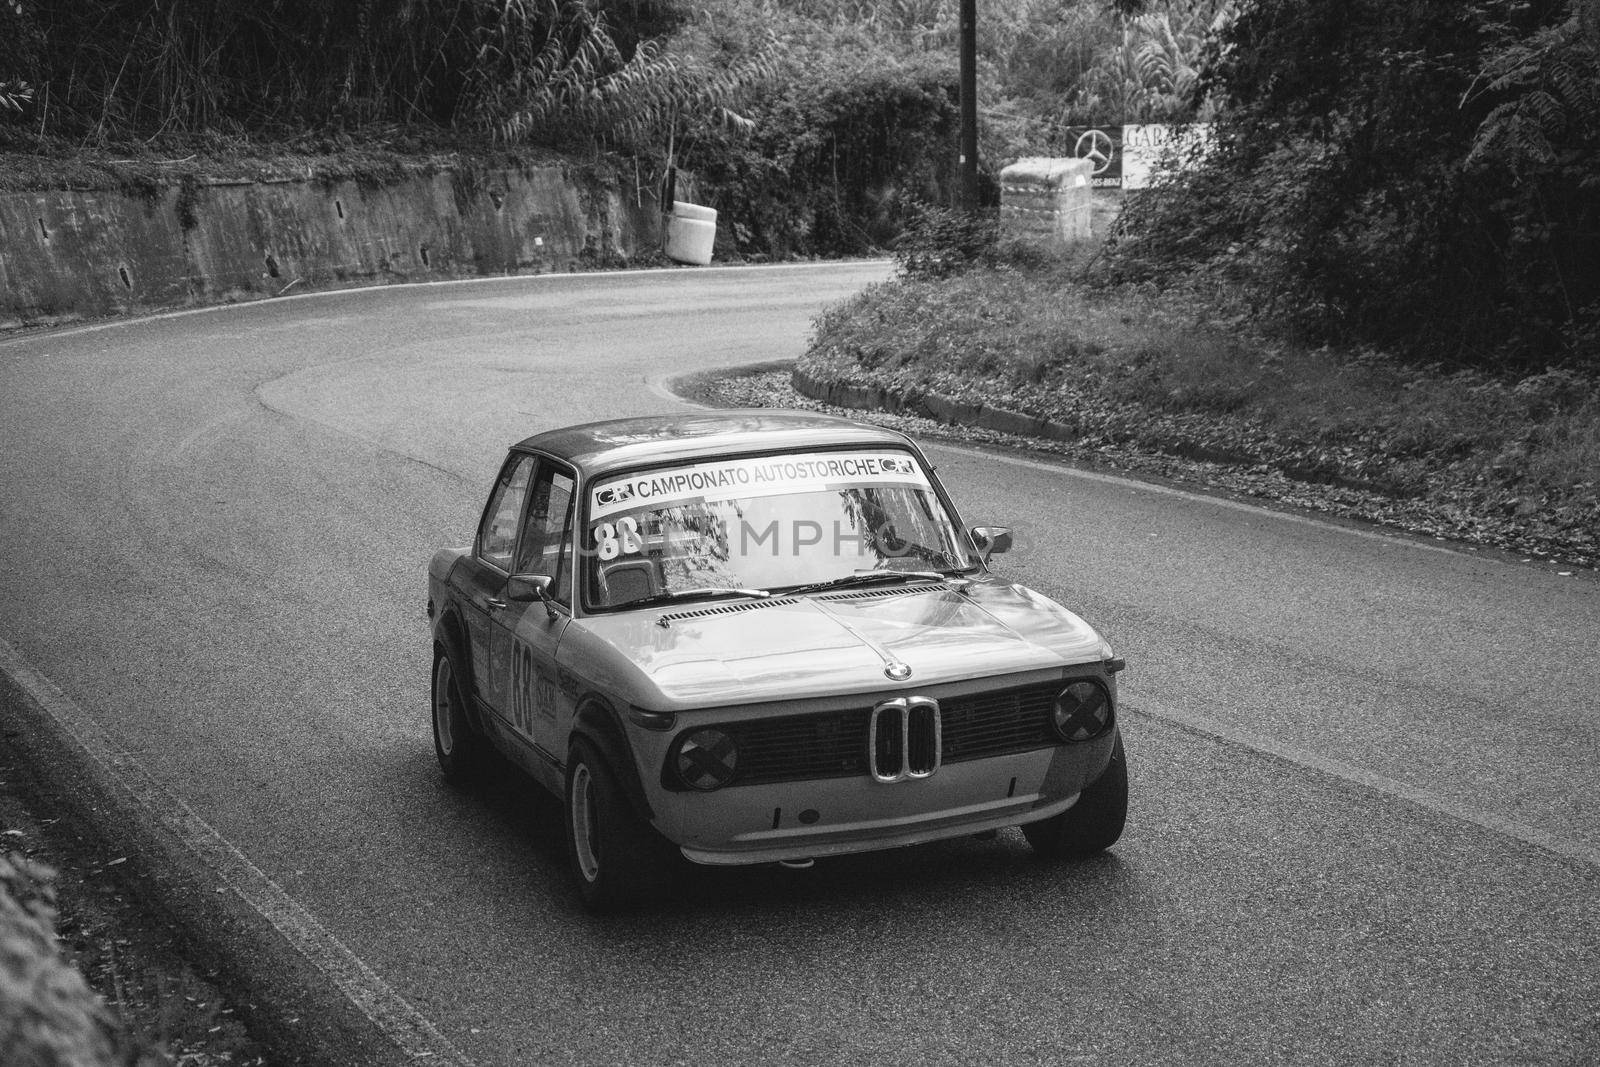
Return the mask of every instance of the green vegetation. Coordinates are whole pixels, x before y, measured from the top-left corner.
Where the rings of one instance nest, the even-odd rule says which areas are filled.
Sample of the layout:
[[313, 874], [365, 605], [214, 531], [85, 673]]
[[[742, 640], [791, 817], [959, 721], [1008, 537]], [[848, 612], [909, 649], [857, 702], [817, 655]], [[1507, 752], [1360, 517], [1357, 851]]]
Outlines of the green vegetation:
[[1417, 366], [1371, 351], [1342, 352], [1267, 337], [1251, 326], [1249, 314], [1217, 290], [1142, 287], [1086, 288], [1073, 282], [1081, 264], [1035, 259], [1025, 268], [1003, 247], [954, 279], [911, 277], [884, 284], [827, 313], [801, 366], [812, 379], [874, 385], [909, 394], [925, 392], [1045, 418], [1073, 429], [1079, 456], [1128, 451], [1220, 462], [1255, 475], [1244, 490], [1320, 507], [1326, 494], [1294, 490], [1294, 484], [1354, 491], [1364, 497], [1354, 511], [1372, 519], [1591, 564], [1600, 558], [1600, 388], [1581, 374], [1557, 369], [1508, 380], [1472, 370]]
[[1130, 200], [1111, 265], [1117, 278], [1165, 283], [1198, 273], [1227, 278], [1277, 326], [1316, 340], [1378, 346], [1418, 359], [1523, 373], [1554, 363], [1595, 368], [1600, 361], [1600, 0], [1249, 0], [1215, 37], [1198, 87], [1219, 105], [1216, 147], [1166, 187]]
[[[927, 210], [897, 249], [905, 277], [827, 315], [802, 366], [809, 377], [991, 404], [1072, 427], [1081, 445], [1220, 461], [1261, 476], [1248, 491], [1317, 503], [1340, 491], [1362, 496], [1358, 513], [1386, 522], [1592, 562], [1600, 555], [1600, 17], [1600, 0], [1246, 0], [1216, 8], [1195, 73], [1172, 91], [1215, 122], [1212, 146], [1158, 186], [1130, 195], [1107, 245], [1066, 260], [997, 237], [992, 225]], [[1130, 3], [1168, 16], [1196, 5]]]
[[[104, 159], [158, 183], [182, 172], [302, 155], [360, 157], [378, 178], [403, 155], [553, 149], [656, 183], [675, 165], [699, 175], [698, 194], [729, 218], [727, 251], [758, 256], [852, 254], [887, 247], [923, 203], [946, 203], [954, 179], [957, 0], [713, 0], [692, 6], [680, 0], [276, 0], [87, 0], [73, 4], [4, 0], [0, 13], [0, 152], [8, 152], [6, 186], [52, 180], [39, 155], [61, 159], [62, 181], [104, 181]], [[994, 0], [980, 19], [981, 98], [985, 108], [983, 156], [992, 170], [1017, 155], [1063, 150], [1063, 123], [1186, 118], [1207, 30], [1225, 0], [1183, 0], [1125, 18], [1106, 0]]]
[[291, 135], [310, 129], [349, 128], [382, 123], [489, 129], [551, 93], [638, 61], [641, 40], [670, 29], [683, 17], [670, 5], [649, 0], [561, 0], [539, 5], [497, 0], [348, 0], [344, 2], [220, 0], [91, 0], [70, 4], [9, 0], [0, 7], [0, 39], [9, 42], [1, 76], [30, 94], [24, 122], [42, 133], [98, 140], [209, 132]]
[[[1168, 187], [1133, 198], [1106, 267], [1119, 279], [1167, 284], [1198, 271], [1227, 276], [1265, 316], [1309, 339], [1380, 347], [1420, 358], [1522, 371], [1589, 360], [1600, 340], [1600, 0], [993, 0], [978, 19], [982, 155], [989, 176], [1018, 155], [1065, 153], [1067, 125], [1215, 119], [1216, 147]], [[605, 161], [650, 186], [680, 165], [700, 175], [699, 194], [728, 216], [726, 251], [765, 256], [856, 253], [891, 246], [924, 205], [949, 202], [953, 174], [957, 0], [547, 0], [272, 0], [87, 0], [73, 4], [4, 0], [0, 23], [0, 151], [114, 146], [114, 158], [295, 152], [482, 150], [486, 146], [533, 146]]]
[[[758, 41], [772, 59], [769, 76], [751, 83], [739, 103], [750, 133], [690, 125], [682, 161], [709, 183], [709, 199], [733, 219], [738, 250], [772, 255], [857, 253], [893, 246], [929, 206], [950, 203], [955, 185], [957, 0], [896, 0], [884, 4], [852, 0], [714, 0], [703, 20], [677, 35], [676, 44], [699, 55], [750, 56]], [[992, 207], [999, 197], [994, 178], [1003, 164], [1022, 155], [1069, 153], [1068, 125], [1099, 122], [1184, 120], [1206, 110], [1190, 98], [1209, 27], [1229, 0], [1179, 0], [1136, 15], [1120, 16], [1106, 0], [1000, 0], [984, 6], [978, 25], [980, 125], [983, 194]], [[751, 40], [751, 26], [766, 27], [766, 35]]]

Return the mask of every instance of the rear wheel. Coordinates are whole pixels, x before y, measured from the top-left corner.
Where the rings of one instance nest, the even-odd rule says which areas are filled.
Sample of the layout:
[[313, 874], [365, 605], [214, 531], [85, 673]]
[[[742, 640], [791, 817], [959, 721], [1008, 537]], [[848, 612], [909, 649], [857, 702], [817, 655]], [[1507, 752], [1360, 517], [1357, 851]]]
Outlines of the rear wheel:
[[1028, 842], [1040, 856], [1050, 859], [1086, 857], [1107, 849], [1119, 839], [1124, 829], [1128, 804], [1127, 766], [1120, 733], [1114, 744], [1110, 762], [1100, 777], [1084, 789], [1072, 807], [1052, 818], [1025, 824], [1021, 828]]
[[630, 908], [667, 891], [681, 859], [670, 845], [632, 810], [613, 771], [588, 743], [580, 740], [574, 745], [569, 756], [566, 785], [566, 834], [569, 860], [584, 904], [591, 911], [604, 912]]
[[480, 778], [487, 758], [488, 748], [486, 740], [470, 721], [467, 710], [464, 679], [452, 654], [444, 646], [436, 646], [432, 680], [432, 718], [435, 752], [445, 779], [453, 785], [466, 786]]

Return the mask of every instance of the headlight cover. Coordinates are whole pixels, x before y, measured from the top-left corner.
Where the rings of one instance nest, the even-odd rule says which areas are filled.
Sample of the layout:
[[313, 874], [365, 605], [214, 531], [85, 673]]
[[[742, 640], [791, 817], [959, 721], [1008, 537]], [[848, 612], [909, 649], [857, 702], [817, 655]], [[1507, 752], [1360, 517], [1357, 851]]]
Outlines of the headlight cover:
[[680, 780], [691, 789], [709, 791], [727, 785], [738, 771], [738, 748], [736, 739], [729, 731], [716, 727], [703, 727], [685, 733], [676, 743], [673, 765]]
[[1088, 741], [1100, 736], [1111, 727], [1113, 719], [1112, 702], [1108, 691], [1096, 681], [1079, 680], [1069, 683], [1056, 700], [1053, 717], [1054, 728], [1063, 741], [1074, 743]]

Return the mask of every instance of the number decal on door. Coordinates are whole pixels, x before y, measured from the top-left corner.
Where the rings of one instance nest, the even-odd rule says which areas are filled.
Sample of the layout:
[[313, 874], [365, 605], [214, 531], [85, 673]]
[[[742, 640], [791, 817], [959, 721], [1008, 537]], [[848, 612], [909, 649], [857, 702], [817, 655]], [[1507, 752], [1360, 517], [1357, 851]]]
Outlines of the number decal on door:
[[555, 686], [553, 681], [536, 669], [531, 648], [518, 640], [513, 646], [511, 699], [513, 724], [517, 731], [531, 737], [536, 719], [542, 717], [553, 720], [555, 715]]

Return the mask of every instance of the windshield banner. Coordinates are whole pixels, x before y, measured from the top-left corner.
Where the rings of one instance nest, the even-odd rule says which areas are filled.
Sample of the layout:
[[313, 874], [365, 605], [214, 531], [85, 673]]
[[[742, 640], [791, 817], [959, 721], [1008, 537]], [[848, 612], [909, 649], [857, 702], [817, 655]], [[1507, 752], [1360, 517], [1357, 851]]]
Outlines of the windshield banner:
[[590, 491], [590, 522], [623, 512], [705, 500], [723, 500], [851, 488], [874, 485], [907, 485], [930, 488], [926, 477], [909, 454], [840, 452], [746, 458], [630, 474], [597, 483]]

